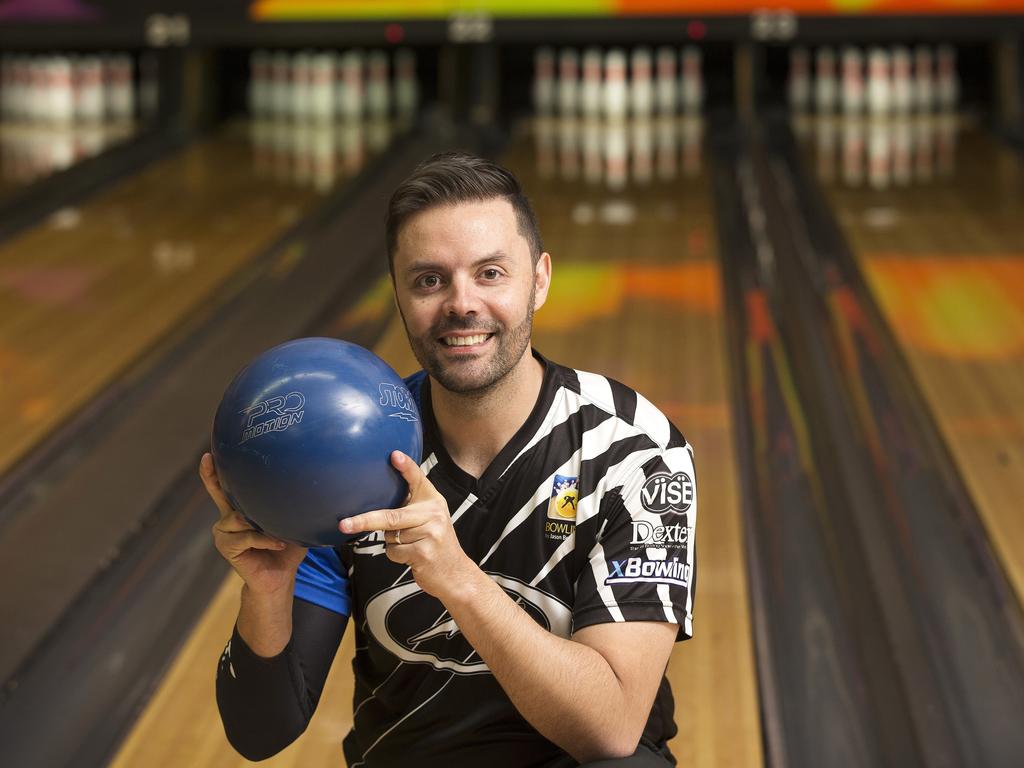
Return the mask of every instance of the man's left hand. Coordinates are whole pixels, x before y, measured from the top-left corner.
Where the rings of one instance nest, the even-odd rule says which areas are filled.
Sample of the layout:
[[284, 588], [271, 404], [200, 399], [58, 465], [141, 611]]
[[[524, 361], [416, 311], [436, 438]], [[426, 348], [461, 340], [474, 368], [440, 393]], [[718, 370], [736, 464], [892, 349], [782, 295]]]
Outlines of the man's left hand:
[[415, 461], [400, 451], [394, 451], [391, 455], [392, 464], [409, 484], [409, 495], [404, 506], [394, 509], [375, 510], [344, 519], [339, 524], [339, 531], [348, 534], [385, 530], [386, 555], [392, 561], [410, 566], [415, 580], [423, 591], [443, 600], [445, 593], [457, 588], [461, 577], [477, 567], [464, 552], [456, 536], [446, 501], [430, 482]]

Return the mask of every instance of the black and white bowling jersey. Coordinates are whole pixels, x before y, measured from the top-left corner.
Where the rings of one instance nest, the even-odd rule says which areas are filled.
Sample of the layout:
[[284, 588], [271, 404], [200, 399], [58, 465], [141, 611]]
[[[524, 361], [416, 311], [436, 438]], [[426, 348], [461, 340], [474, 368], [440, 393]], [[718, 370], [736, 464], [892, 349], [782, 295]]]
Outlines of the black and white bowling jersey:
[[[554, 364], [535, 354], [545, 367], [542, 391], [529, 418], [478, 480], [460, 469], [445, 452], [430, 406], [429, 379], [422, 371], [405, 380], [419, 408], [424, 428], [423, 470], [447, 502], [461, 547], [536, 621], [561, 638], [592, 624], [628, 621], [662, 621], [678, 624], [678, 640], [690, 637], [695, 580], [694, 539], [697, 500], [692, 451], [678, 430], [646, 398], [612, 379]], [[386, 558], [383, 533], [375, 533], [353, 545], [311, 551], [298, 572], [296, 596], [350, 616], [356, 632], [354, 729], [343, 741], [348, 766], [525, 766], [542, 765], [561, 753], [522, 718], [439, 600], [421, 591], [406, 567]], [[643, 735], [659, 744], [675, 735], [672, 694], [664, 678]], [[544, 661], [554, 670], [568, 662], [554, 656]]]

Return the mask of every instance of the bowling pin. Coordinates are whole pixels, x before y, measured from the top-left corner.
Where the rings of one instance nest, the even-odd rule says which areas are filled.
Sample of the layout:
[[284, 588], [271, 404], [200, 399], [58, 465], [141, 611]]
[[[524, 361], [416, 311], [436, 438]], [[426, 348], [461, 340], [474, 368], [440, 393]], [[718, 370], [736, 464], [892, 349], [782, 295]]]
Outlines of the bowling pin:
[[291, 104], [290, 115], [291, 119], [302, 122], [310, 118], [312, 113], [312, 79], [313, 53], [308, 49], [292, 55], [290, 84], [291, 88]]
[[930, 112], [934, 106], [934, 89], [933, 58], [931, 50], [926, 46], [921, 45], [914, 49], [914, 101], [916, 109], [923, 112]]
[[584, 51], [582, 63], [582, 81], [580, 95], [580, 106], [583, 116], [587, 118], [595, 118], [600, 116], [601, 112], [602, 88], [602, 55], [600, 50], [594, 46]]
[[669, 46], [663, 46], [657, 49], [656, 58], [656, 76], [655, 85], [657, 109], [658, 113], [664, 116], [670, 116], [676, 114], [678, 90], [676, 50]]
[[843, 50], [842, 59], [842, 104], [844, 113], [848, 115], [856, 115], [862, 112], [864, 105], [864, 85], [863, 58], [859, 50], [853, 47], [847, 47]]
[[[46, 115], [47, 121], [59, 125], [66, 125], [72, 122], [74, 115], [74, 102], [72, 80], [72, 67], [69, 59], [62, 56], [50, 56], [47, 63], [47, 98]], [[57, 167], [67, 167], [70, 163], [70, 157], [66, 164], [61, 165], [64, 156], [62, 153], [57, 162]]]
[[559, 79], [558, 83], [559, 105], [559, 115], [563, 118], [575, 117], [579, 107], [579, 59], [577, 51], [571, 48], [563, 48], [559, 55]]
[[289, 115], [291, 108], [291, 64], [290, 57], [287, 53], [279, 51], [272, 55], [271, 59], [269, 104], [271, 116], [282, 120]]
[[126, 122], [134, 119], [135, 109], [134, 77], [132, 57], [124, 54], [118, 54], [107, 58], [104, 65], [106, 76], [106, 88], [104, 96], [105, 106], [108, 117], [117, 122]]
[[875, 47], [870, 50], [868, 57], [868, 91], [867, 95], [868, 111], [875, 116], [882, 116], [889, 113], [892, 103], [891, 89], [892, 85], [889, 56], [887, 51], [879, 47]]
[[788, 99], [790, 107], [793, 112], [800, 113], [806, 112], [809, 108], [811, 93], [810, 58], [807, 48], [795, 47], [790, 50], [790, 59], [788, 89]]
[[549, 47], [539, 47], [534, 54], [534, 75], [532, 87], [532, 94], [534, 109], [537, 115], [549, 115], [553, 113], [555, 102], [556, 83], [555, 74], [555, 55], [553, 49]]
[[654, 94], [652, 72], [652, 56], [649, 48], [639, 47], [633, 50], [631, 60], [631, 76], [629, 87], [631, 109], [634, 116], [640, 118], [650, 118], [653, 110]]
[[[49, 104], [48, 83], [49, 79], [48, 66], [48, 60], [44, 57], [36, 56], [31, 58], [30, 69], [30, 81], [31, 86], [28, 97], [28, 111], [31, 122], [45, 122]], [[40, 162], [41, 173], [45, 173], [45, 162]]]
[[936, 100], [941, 111], [955, 111], [959, 95], [959, 80], [957, 71], [956, 54], [955, 47], [947, 44], [938, 46], [937, 58]]
[[369, 116], [376, 119], [385, 118], [389, 115], [391, 98], [389, 76], [389, 62], [386, 53], [381, 50], [372, 50], [368, 57], [368, 72], [366, 88], [366, 103]]
[[896, 46], [891, 49], [892, 79], [891, 97], [893, 111], [899, 114], [906, 114], [910, 112], [913, 106], [913, 89], [910, 54], [907, 48], [900, 46]]
[[835, 55], [833, 49], [825, 47], [818, 50], [816, 54], [815, 103], [817, 114], [832, 114], [836, 106], [838, 89], [837, 84]]
[[688, 113], [697, 113], [701, 111], [704, 95], [704, 87], [702, 69], [702, 52], [695, 46], [687, 46], [683, 48], [681, 60], [682, 61], [681, 100], [683, 110]]
[[313, 55], [310, 62], [310, 76], [309, 117], [315, 121], [322, 122], [331, 120], [334, 115], [334, 106], [333, 102], [335, 87], [334, 69], [335, 65], [335, 56], [331, 53], [324, 52]]
[[358, 120], [362, 118], [364, 107], [364, 90], [363, 79], [364, 57], [361, 52], [353, 50], [344, 53], [341, 58], [340, 69], [342, 80], [342, 87], [340, 95], [336, 89], [336, 96], [339, 97], [340, 113], [343, 118], [349, 120]]
[[104, 111], [102, 72], [102, 64], [99, 56], [83, 56], [76, 62], [74, 74], [74, 86], [75, 118], [86, 123], [100, 123], [103, 119]]
[[420, 96], [415, 53], [410, 49], [404, 48], [396, 51], [394, 64], [395, 70], [395, 97], [396, 111], [399, 118], [404, 121], [410, 120], [418, 112], [419, 100]]
[[620, 119], [624, 117], [628, 108], [628, 97], [626, 79], [626, 55], [621, 49], [614, 48], [606, 52], [604, 63], [603, 105], [605, 117], [612, 119]]

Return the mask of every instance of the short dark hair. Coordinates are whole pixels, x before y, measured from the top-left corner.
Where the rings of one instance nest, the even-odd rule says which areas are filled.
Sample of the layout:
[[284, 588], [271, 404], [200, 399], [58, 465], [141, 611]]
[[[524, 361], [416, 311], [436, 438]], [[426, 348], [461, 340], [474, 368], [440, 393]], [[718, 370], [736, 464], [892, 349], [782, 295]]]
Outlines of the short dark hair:
[[516, 216], [518, 232], [527, 240], [534, 265], [538, 260], [543, 250], [538, 224], [533, 210], [518, 181], [510, 171], [488, 160], [463, 152], [445, 152], [434, 155], [420, 164], [396, 189], [389, 202], [386, 223], [386, 236], [389, 270], [394, 275], [393, 263], [400, 229], [416, 214], [435, 207], [473, 201], [481, 202], [498, 198], [507, 200], [512, 206]]

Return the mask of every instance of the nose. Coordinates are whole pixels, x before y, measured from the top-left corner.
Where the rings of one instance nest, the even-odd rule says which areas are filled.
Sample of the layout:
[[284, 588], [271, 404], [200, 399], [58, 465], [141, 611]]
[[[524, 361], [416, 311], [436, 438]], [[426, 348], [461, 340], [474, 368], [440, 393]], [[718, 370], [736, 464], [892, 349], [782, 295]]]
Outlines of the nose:
[[456, 276], [450, 284], [445, 299], [444, 310], [446, 315], [464, 317], [477, 314], [480, 309], [480, 300], [476, 284], [467, 276]]

